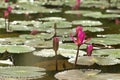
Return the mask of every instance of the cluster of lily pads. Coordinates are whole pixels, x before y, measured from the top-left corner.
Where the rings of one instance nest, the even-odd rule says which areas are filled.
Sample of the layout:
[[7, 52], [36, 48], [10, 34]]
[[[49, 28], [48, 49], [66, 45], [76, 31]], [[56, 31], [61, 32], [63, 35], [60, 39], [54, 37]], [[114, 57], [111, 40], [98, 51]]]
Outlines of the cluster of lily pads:
[[[71, 69], [71, 64], [75, 65], [72, 68], [76, 68], [76, 66], [92, 66], [95, 64], [102, 67], [107, 66], [111, 67], [111, 66], [120, 64], [120, 49], [115, 49], [111, 46], [120, 44], [119, 39], [120, 38], [119, 34], [107, 34], [95, 35], [98, 37], [92, 38], [93, 39], [87, 37], [92, 37], [93, 36], [87, 36], [87, 34], [89, 35], [89, 32], [94, 33], [104, 32], [106, 28], [103, 28], [105, 23], [98, 19], [116, 20], [115, 21], [118, 26], [120, 23], [119, 19], [120, 15], [119, 16], [120, 11], [119, 10], [115, 10], [107, 9], [104, 13], [96, 11], [84, 10], [80, 10], [80, 6], [83, 7], [91, 8], [91, 9], [95, 7], [98, 8], [98, 7], [102, 9], [103, 10], [106, 8], [116, 6], [118, 9], [120, 6], [120, 4], [114, 5], [115, 1], [111, 0], [111, 3], [107, 2], [107, 0], [102, 1], [102, 0], [96, 1], [98, 0], [85, 0], [81, 2], [81, 0], [69, 0], [71, 1], [66, 0], [62, 0], [54, 1], [49, 0], [41, 1], [43, 0], [34, 1], [34, 3], [27, 3], [21, 2], [23, 3], [12, 4], [9, 0], [5, 0], [6, 3], [2, 2], [2, 4], [0, 4], [0, 8], [5, 8], [9, 5], [12, 9], [11, 14], [14, 15], [20, 15], [18, 16], [25, 15], [23, 16], [29, 19], [21, 21], [20, 20], [8, 22], [5, 22], [6, 18], [4, 15], [4, 18], [0, 18], [0, 29], [5, 29], [6, 23], [8, 23], [9, 28], [13, 33], [22, 32], [28, 32], [25, 34], [21, 34], [15, 37], [10, 37], [0, 38], [0, 55], [2, 56], [5, 54], [10, 54], [10, 58], [12, 54], [29, 54], [27, 53], [47, 59], [48, 57], [52, 57], [50, 59], [55, 57], [55, 61], [53, 60], [52, 59], [53, 63], [46, 65], [50, 67], [52, 66], [49, 65], [54, 65], [52, 68], [55, 66], [56, 71], [62, 70], [66, 68], [65, 63], [61, 62], [61, 61], [57, 59], [60, 54], [63, 58], [67, 59], [67, 63], [69, 63]], [[13, 64], [12, 61], [8, 64], [13, 66], [4, 67], [0, 67], [0, 79], [5, 80], [9, 79], [26, 80], [42, 78], [46, 73], [45, 69], [44, 68], [48, 68], [41, 63], [37, 66], [41, 65], [43, 65], [39, 67], [25, 66], [17, 66]], [[86, 69], [84, 70], [74, 69], [72, 70], [66, 70], [58, 73], [54, 76], [59, 80], [100, 80], [119, 80], [120, 78], [120, 74], [103, 73], [99, 70]], [[58, 17], [53, 16], [47, 17], [41, 17], [41, 15], [48, 14], [52, 15], [53, 13], [71, 16], [76, 16], [82, 19], [78, 20], [78, 19], [70, 21], [66, 18], [68, 17], [62, 16], [63, 17], [56, 16]], [[31, 14], [39, 14], [40, 16], [33, 20], [29, 20]], [[70, 10], [64, 11], [61, 6], [66, 6], [70, 8], [72, 8], [72, 10]], [[48, 7], [47, 6], [57, 7], [57, 9], [46, 8]], [[5, 62], [2, 60], [0, 60], [0, 63], [2, 64]], [[108, 49], [101, 49], [103, 48], [99, 46], [102, 45], [103, 47]], [[60, 69], [60, 68], [62, 64], [63, 69]], [[81, 17], [85, 17], [86, 18], [81, 18]], [[115, 19], [118, 18], [117, 20]], [[63, 43], [66, 42], [68, 43]]]

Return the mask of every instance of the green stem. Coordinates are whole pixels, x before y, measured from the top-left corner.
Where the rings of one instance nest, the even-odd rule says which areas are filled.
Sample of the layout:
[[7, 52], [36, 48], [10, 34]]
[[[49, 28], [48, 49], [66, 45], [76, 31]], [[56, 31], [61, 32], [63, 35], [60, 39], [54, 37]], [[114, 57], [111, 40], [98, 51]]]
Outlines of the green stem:
[[77, 52], [75, 60], [74, 69], [76, 66], [79, 54], [79, 49], [80, 45], [78, 45]]
[[58, 66], [57, 59], [57, 51], [55, 51], [55, 58], [56, 68], [56, 72], [58, 70]]

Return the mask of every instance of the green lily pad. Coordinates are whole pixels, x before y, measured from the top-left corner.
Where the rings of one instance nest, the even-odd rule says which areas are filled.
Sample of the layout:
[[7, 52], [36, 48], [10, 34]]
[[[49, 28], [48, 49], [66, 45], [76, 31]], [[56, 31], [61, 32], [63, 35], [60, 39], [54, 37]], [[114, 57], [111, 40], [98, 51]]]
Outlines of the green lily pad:
[[119, 14], [120, 12], [120, 10], [106, 10], [107, 13], [115, 13]]
[[61, 6], [65, 3], [62, 1], [48, 1], [50, 2], [45, 2], [47, 3], [43, 5], [48, 5], [57, 6]]
[[57, 78], [59, 80], [92, 80], [92, 78], [96, 76], [96, 74], [97, 76], [99, 72], [100, 74], [100, 70], [91, 70], [93, 69], [89, 70], [84, 70], [75, 69], [71, 70], [68, 70], [60, 72], [56, 74], [55, 73], [55, 78]]
[[[59, 54], [63, 56], [68, 58], [72, 58], [76, 57], [77, 50], [71, 49], [64, 49], [60, 48], [58, 52]], [[79, 56], [82, 56], [86, 54], [86, 52], [85, 51], [79, 50]]]
[[96, 18], [119, 18], [120, 16], [120, 15], [116, 14], [103, 14], [99, 13], [97, 14], [92, 13], [83, 15], [84, 16]]
[[25, 44], [23, 43], [27, 40], [26, 39], [17, 37], [13, 37], [11, 38], [5, 38], [6, 42], [6, 44], [11, 44], [16, 45], [14, 44], [18, 45]]
[[[72, 58], [76, 56], [77, 51], [75, 50], [69, 49], [65, 49], [59, 48], [58, 53], [59, 54], [65, 57]], [[34, 55], [38, 56], [47, 57], [51, 57], [55, 56], [55, 53], [53, 49], [42, 49], [44, 50], [37, 51], [33, 53]], [[82, 56], [87, 53], [83, 51], [80, 51], [81, 55], [80, 53], [79, 56]]]
[[[106, 66], [110, 65], [108, 66], [112, 65], [115, 65], [120, 63], [120, 60], [116, 59], [117, 58], [108, 57], [104, 57], [90, 56], [80, 56], [82, 57], [78, 57], [78, 59], [77, 64], [80, 65], [86, 65], [90, 66], [94, 64], [95, 63], [99, 65]], [[74, 64], [75, 60], [75, 58], [72, 58], [68, 60], [69, 62]]]
[[120, 74], [106, 73], [100, 73], [100, 70], [86, 70], [74, 69], [72, 70], [68, 70], [60, 72], [56, 74], [55, 73], [55, 78], [57, 78], [59, 80], [119, 80], [120, 78]]
[[68, 10], [70, 11], [65, 11], [65, 14], [82, 14], [91, 13], [93, 11], [85, 10]]
[[25, 45], [37, 48], [52, 48], [52, 41], [46, 41], [39, 39], [34, 39], [32, 40], [27, 40], [25, 43]]
[[42, 39], [40, 40], [48, 39], [52, 37], [53, 37], [54, 34], [50, 33], [40, 33], [35, 35], [25, 34], [19, 35], [20, 38], [29, 39]]
[[1, 52], [0, 53], [4, 53], [6, 51], [10, 53], [18, 53], [18, 54], [22, 53], [26, 53], [31, 52], [35, 50], [35, 48], [23, 45], [0, 45], [1, 48], [0, 49]]
[[92, 43], [105, 45], [113, 45], [120, 44], [119, 39], [115, 38], [93, 38], [88, 42]]
[[49, 21], [51, 22], [44, 22], [43, 25], [45, 27], [52, 27], [53, 28], [55, 23], [56, 23], [56, 27], [59, 28], [71, 28], [72, 27], [72, 23], [67, 21], [62, 22], [64, 21], [51, 21], [53, 22]]
[[[101, 32], [105, 30], [103, 28], [95, 27], [83, 27], [84, 32], [85, 31], [96, 32]], [[75, 33], [75, 29], [73, 29], [74, 34]]]
[[99, 21], [86, 20], [76, 20], [71, 22], [73, 23], [71, 24], [76, 25], [89, 26], [99, 26], [103, 24]]
[[21, 80], [26, 79], [28, 80], [33, 79], [42, 78], [43, 76], [44, 74], [45, 76], [45, 71], [44, 73], [45, 69], [37, 67], [21, 66], [13, 66], [11, 67], [0, 67], [0, 72], [1, 76], [0, 74], [1, 79], [5, 79], [6, 78], [11, 79], [9, 78], [18, 79], [23, 79]]
[[95, 50], [93, 51], [93, 55], [106, 56], [106, 55], [109, 56], [117, 58], [120, 58], [120, 49], [104, 49], [100, 50]]
[[44, 21], [65, 21], [67, 19], [60, 17], [46, 17], [44, 18], [40, 18], [37, 20]]

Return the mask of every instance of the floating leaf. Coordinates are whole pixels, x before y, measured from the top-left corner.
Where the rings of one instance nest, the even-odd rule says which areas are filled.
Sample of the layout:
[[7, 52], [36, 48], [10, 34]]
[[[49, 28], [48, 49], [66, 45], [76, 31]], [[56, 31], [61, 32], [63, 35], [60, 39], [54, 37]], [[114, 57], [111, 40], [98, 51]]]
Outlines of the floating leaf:
[[[62, 49], [62, 48], [58, 50], [58, 53], [63, 56], [66, 57], [70, 58], [74, 58], [76, 56], [77, 50], [71, 49]], [[79, 56], [82, 56], [87, 53], [81, 50], [78, 52], [80, 53]]]
[[55, 56], [55, 53], [53, 49], [42, 49], [41, 51], [37, 51], [33, 53], [34, 55], [38, 56], [47, 57], [51, 57]]
[[[80, 65], [88, 65], [89, 66], [94, 64], [95, 62], [94, 61], [94, 57], [84, 56], [80, 57], [78, 57], [78, 59], [77, 64]], [[68, 60], [69, 62], [74, 64], [75, 60], [75, 58], [72, 58]]]
[[67, 19], [60, 17], [46, 17], [44, 18], [40, 18], [37, 20], [44, 21], [65, 21]]
[[45, 76], [45, 71], [44, 73], [45, 69], [37, 67], [33, 67], [23, 66], [13, 66], [11, 67], [0, 67], [0, 75], [1, 73], [0, 78], [3, 79], [7, 78], [10, 79], [8, 78], [19, 79], [23, 79], [21, 80], [25, 79], [30, 80], [28, 79], [33, 79], [42, 78], [43, 76], [44, 74]]
[[119, 14], [120, 12], [120, 10], [106, 10], [107, 13], [115, 13]]
[[120, 78], [120, 74], [105, 73], [100, 73], [100, 70], [84, 70], [75, 69], [71, 70], [68, 70], [60, 72], [55, 75], [55, 79], [56, 78], [59, 80], [119, 80]]
[[43, 25], [45, 27], [50, 27], [54, 28], [54, 24], [56, 23], [56, 28], [71, 28], [72, 27], [72, 23], [67, 21], [62, 22], [64, 21], [51, 21], [49, 22], [44, 22]]
[[26, 53], [31, 52], [35, 50], [35, 48], [23, 45], [12, 45], [8, 46], [7, 52], [8, 51], [10, 53], [18, 53], [18, 54], [22, 53]]
[[68, 10], [70, 11], [65, 11], [66, 14], [82, 14], [91, 13], [92, 11], [87, 10], [89, 11], [85, 10]]
[[115, 38], [93, 38], [88, 42], [92, 43], [105, 45], [115, 45], [120, 44], [119, 39]]
[[42, 40], [51, 38], [54, 34], [50, 33], [39, 33], [35, 35], [28, 34], [24, 34], [18, 36], [21, 38], [28, 39], [41, 39]]
[[6, 51], [10, 53], [26, 53], [31, 52], [35, 50], [35, 48], [23, 45], [0, 45], [0, 53], [4, 53]]
[[[73, 43], [62, 43], [64, 44], [60, 44], [59, 47], [65, 49], [75, 49], [76, 51], [77, 48], [75, 44]], [[84, 45], [81, 45], [80, 49], [84, 49], [88, 46], [86, 44], [82, 44]]]
[[120, 58], [120, 49], [104, 49], [100, 50], [95, 50], [93, 51], [93, 55], [94, 55], [107, 56], [105, 55], [110, 56], [117, 58]]
[[[76, 56], [76, 50], [69, 49], [65, 49], [59, 48], [58, 53], [59, 54], [65, 57], [72, 58]], [[53, 49], [45, 49], [32, 53], [35, 55], [45, 57], [51, 57], [55, 56], [55, 51], [54, 53]], [[78, 55], [81, 56], [87, 53], [83, 51], [80, 51], [81, 54]]]
[[[82, 57], [78, 57], [78, 59], [77, 64], [80, 65], [86, 65], [90, 66], [94, 64], [95, 63], [99, 65], [106, 66], [111, 65], [115, 65], [120, 63], [120, 60], [110, 57], [104, 57], [90, 56], [80, 56]], [[71, 58], [70, 60], [69, 58], [69, 62], [74, 64], [75, 60], [75, 58]]]
[[77, 25], [88, 26], [99, 26], [103, 24], [99, 21], [86, 20], [74, 20], [76, 21], [72, 21], [73, 25]]
[[35, 39], [31, 40], [27, 40], [25, 43], [25, 45], [26, 45], [37, 48], [52, 48], [52, 41], [46, 41], [39, 39]]
[[100, 70], [86, 70], [72, 69], [74, 70], [69, 70], [60, 72], [55, 75], [55, 79], [56, 78], [59, 80], [90, 80], [88, 79], [93, 80], [90, 78], [95, 77], [99, 72], [100, 74]]

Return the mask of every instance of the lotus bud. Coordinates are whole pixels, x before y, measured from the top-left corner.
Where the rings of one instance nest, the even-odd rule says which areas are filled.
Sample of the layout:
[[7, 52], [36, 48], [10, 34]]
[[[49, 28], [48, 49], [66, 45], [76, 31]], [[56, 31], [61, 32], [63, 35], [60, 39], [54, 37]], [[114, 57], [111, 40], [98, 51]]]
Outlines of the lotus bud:
[[12, 11], [12, 7], [10, 6], [9, 5], [7, 9], [9, 13]]
[[9, 14], [9, 12], [8, 11], [4, 11], [4, 18], [8, 18]]
[[30, 34], [33, 35], [35, 35], [40, 31], [36, 30], [32, 30]]
[[59, 38], [58, 37], [54, 37], [53, 40], [53, 50], [57, 52], [57, 51], [59, 47]]
[[87, 46], [87, 55], [90, 56], [91, 56], [93, 48], [93, 46], [94, 45], [90, 44]]

